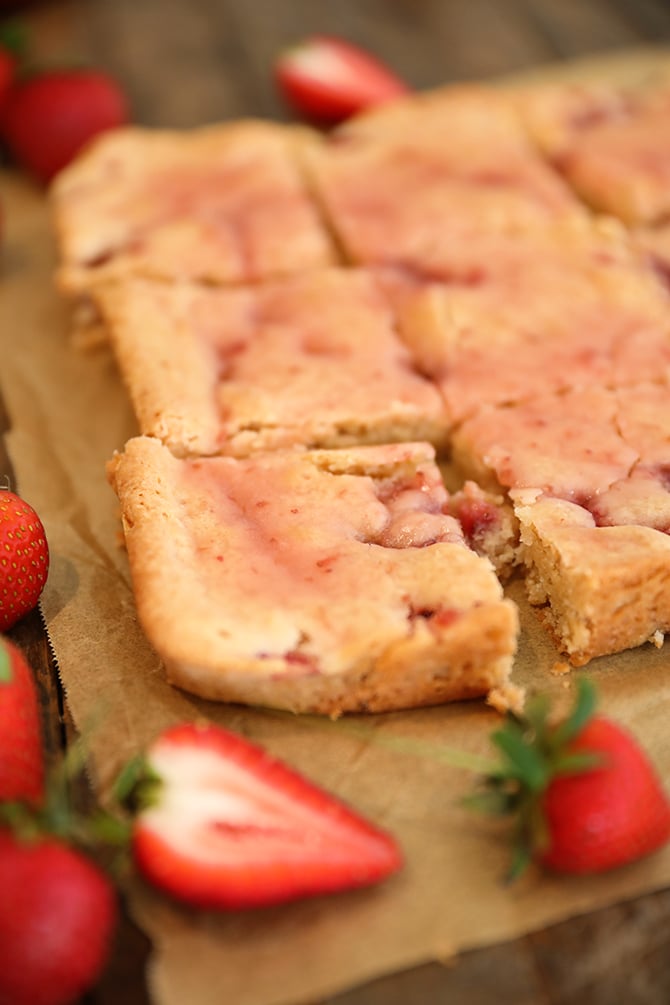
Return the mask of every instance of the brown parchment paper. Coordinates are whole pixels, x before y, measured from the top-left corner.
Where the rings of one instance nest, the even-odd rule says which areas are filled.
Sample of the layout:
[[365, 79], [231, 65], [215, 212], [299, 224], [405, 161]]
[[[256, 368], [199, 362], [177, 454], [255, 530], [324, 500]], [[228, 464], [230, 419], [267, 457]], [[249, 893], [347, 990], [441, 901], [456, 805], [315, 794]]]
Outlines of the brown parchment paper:
[[[42, 605], [72, 714], [79, 727], [94, 724], [91, 741], [95, 772], [103, 798], [120, 764], [171, 722], [203, 715], [254, 738], [396, 834], [407, 860], [403, 872], [377, 888], [242, 915], [218, 916], [181, 910], [136, 885], [128, 892], [132, 911], [154, 943], [148, 983], [156, 1005], [220, 1005], [297, 1005], [400, 968], [457, 954], [461, 950], [505, 940], [543, 925], [670, 884], [670, 848], [619, 872], [587, 880], [556, 879], [532, 873], [510, 890], [500, 883], [508, 858], [496, 827], [479, 821], [458, 806], [458, 797], [471, 786], [471, 774], [453, 767], [441, 757], [445, 747], [478, 754], [488, 754], [488, 735], [499, 717], [482, 703], [331, 721], [216, 705], [195, 699], [170, 687], [137, 625], [125, 554], [118, 546], [117, 506], [103, 474], [105, 461], [137, 430], [108, 348], [82, 353], [69, 341], [70, 311], [52, 289], [53, 250], [44, 196], [18, 176], [0, 175], [0, 201], [7, 215], [0, 289], [0, 381], [12, 424], [9, 445], [21, 492], [37, 507], [45, 522], [53, 560]], [[629, 725], [642, 739], [670, 785], [670, 648], [648, 647], [592, 663], [588, 670], [600, 689], [602, 710]], [[523, 602], [523, 586], [514, 583], [510, 591], [521, 607], [523, 634], [514, 676], [517, 683], [568, 698], [572, 678], [550, 674], [558, 655]], [[655, 56], [604, 63], [607, 73], [648, 67]]]

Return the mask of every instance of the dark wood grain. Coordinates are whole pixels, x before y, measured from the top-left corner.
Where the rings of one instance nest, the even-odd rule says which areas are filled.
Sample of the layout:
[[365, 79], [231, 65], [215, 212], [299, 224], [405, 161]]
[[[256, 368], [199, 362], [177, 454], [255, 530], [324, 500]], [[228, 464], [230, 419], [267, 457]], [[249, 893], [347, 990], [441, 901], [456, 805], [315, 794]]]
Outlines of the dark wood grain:
[[[287, 117], [272, 82], [272, 60], [278, 51], [310, 32], [339, 33], [374, 51], [416, 88], [510, 72], [552, 60], [652, 43], [670, 43], [670, 5], [662, 0], [340, 0], [336, 3], [292, 0], [64, 0], [33, 5], [25, 14], [38, 58], [48, 61], [88, 60], [117, 74], [129, 94], [135, 119], [145, 124], [180, 127], [247, 115]], [[510, 943], [463, 954], [455, 965], [430, 964], [381, 979], [329, 999], [329, 1005], [403, 1005], [407, 1003], [453, 1003], [513, 1005], [666, 1005], [670, 1000], [670, 891], [663, 891], [562, 923]], [[72, 733], [57, 674], [37, 611], [10, 633], [28, 655], [38, 682], [48, 755], [53, 760], [59, 758]], [[142, 975], [148, 952], [147, 940], [124, 915], [110, 965], [98, 988], [84, 999], [88, 1005], [149, 1005]], [[14, 487], [12, 468], [0, 435], [0, 470]], [[9, 428], [0, 397], [0, 434]], [[90, 799], [90, 793], [78, 792], [75, 798]]]

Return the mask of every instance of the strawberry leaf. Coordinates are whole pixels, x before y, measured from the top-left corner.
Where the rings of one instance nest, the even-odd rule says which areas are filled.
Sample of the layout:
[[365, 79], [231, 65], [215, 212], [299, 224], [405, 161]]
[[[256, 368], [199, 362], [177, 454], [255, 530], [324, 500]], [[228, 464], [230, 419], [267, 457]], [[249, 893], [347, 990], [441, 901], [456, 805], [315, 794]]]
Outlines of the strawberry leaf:
[[7, 51], [18, 60], [22, 60], [25, 57], [29, 47], [29, 34], [25, 24], [17, 20], [10, 20], [0, 25], [0, 46]]
[[552, 734], [552, 748], [557, 749], [576, 737], [593, 715], [597, 702], [595, 687], [587, 677], [579, 676], [577, 680], [577, 696], [573, 710], [565, 720], [555, 728]]
[[10, 683], [12, 680], [11, 660], [9, 652], [5, 646], [0, 645], [0, 683]]
[[510, 722], [502, 729], [495, 732], [492, 736], [492, 741], [505, 755], [513, 768], [515, 776], [522, 780], [531, 791], [541, 791], [547, 783], [547, 768], [541, 753], [533, 746], [529, 745], [524, 732], [516, 722]]

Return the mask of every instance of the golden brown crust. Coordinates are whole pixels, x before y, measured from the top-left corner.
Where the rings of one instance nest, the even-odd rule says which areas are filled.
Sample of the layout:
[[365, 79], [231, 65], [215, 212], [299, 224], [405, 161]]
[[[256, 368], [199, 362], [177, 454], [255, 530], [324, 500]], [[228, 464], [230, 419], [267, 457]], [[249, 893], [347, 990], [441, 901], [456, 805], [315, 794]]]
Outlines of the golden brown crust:
[[[450, 517], [441, 518], [443, 538], [409, 548], [385, 538], [393, 513], [393, 500], [417, 478], [436, 478], [429, 446], [408, 444], [337, 451], [276, 453], [245, 461], [223, 458], [195, 461], [177, 460], [154, 439], [136, 438], [109, 464], [109, 477], [121, 501], [124, 529], [140, 619], [148, 637], [164, 660], [170, 681], [205, 697], [336, 715], [353, 710], [381, 711], [481, 695], [507, 682], [515, 647], [517, 619], [514, 604], [504, 599], [490, 564], [452, 539]], [[401, 520], [416, 533], [414, 517], [434, 522], [419, 502], [411, 515], [403, 504]]]

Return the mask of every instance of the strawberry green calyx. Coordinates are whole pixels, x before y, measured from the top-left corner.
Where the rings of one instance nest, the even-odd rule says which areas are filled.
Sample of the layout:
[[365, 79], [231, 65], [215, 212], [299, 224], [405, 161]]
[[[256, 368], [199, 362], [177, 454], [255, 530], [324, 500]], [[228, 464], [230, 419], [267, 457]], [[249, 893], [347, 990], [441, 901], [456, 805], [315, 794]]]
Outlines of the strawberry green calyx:
[[114, 785], [114, 796], [116, 800], [124, 809], [133, 814], [155, 805], [159, 800], [163, 784], [161, 777], [151, 766], [144, 754], [138, 754], [127, 762], [121, 771]]
[[507, 877], [510, 882], [518, 877], [532, 861], [540, 858], [550, 841], [544, 809], [544, 799], [552, 781], [560, 776], [573, 775], [591, 770], [602, 763], [602, 757], [595, 752], [570, 750], [571, 744], [593, 716], [596, 704], [596, 690], [586, 677], [577, 679], [577, 692], [574, 707], [568, 716], [559, 723], [551, 721], [550, 702], [545, 694], [528, 701], [524, 715], [508, 712], [506, 724], [491, 735], [491, 742], [500, 750], [501, 758], [498, 766], [482, 778], [479, 790], [465, 800], [467, 806], [493, 816], [514, 819], [512, 862]]
[[30, 39], [27, 27], [24, 23], [18, 20], [9, 20], [0, 25], [0, 47], [10, 53], [17, 61], [24, 61], [30, 48]]
[[0, 683], [10, 683], [13, 677], [10, 653], [4, 646], [0, 644]]

